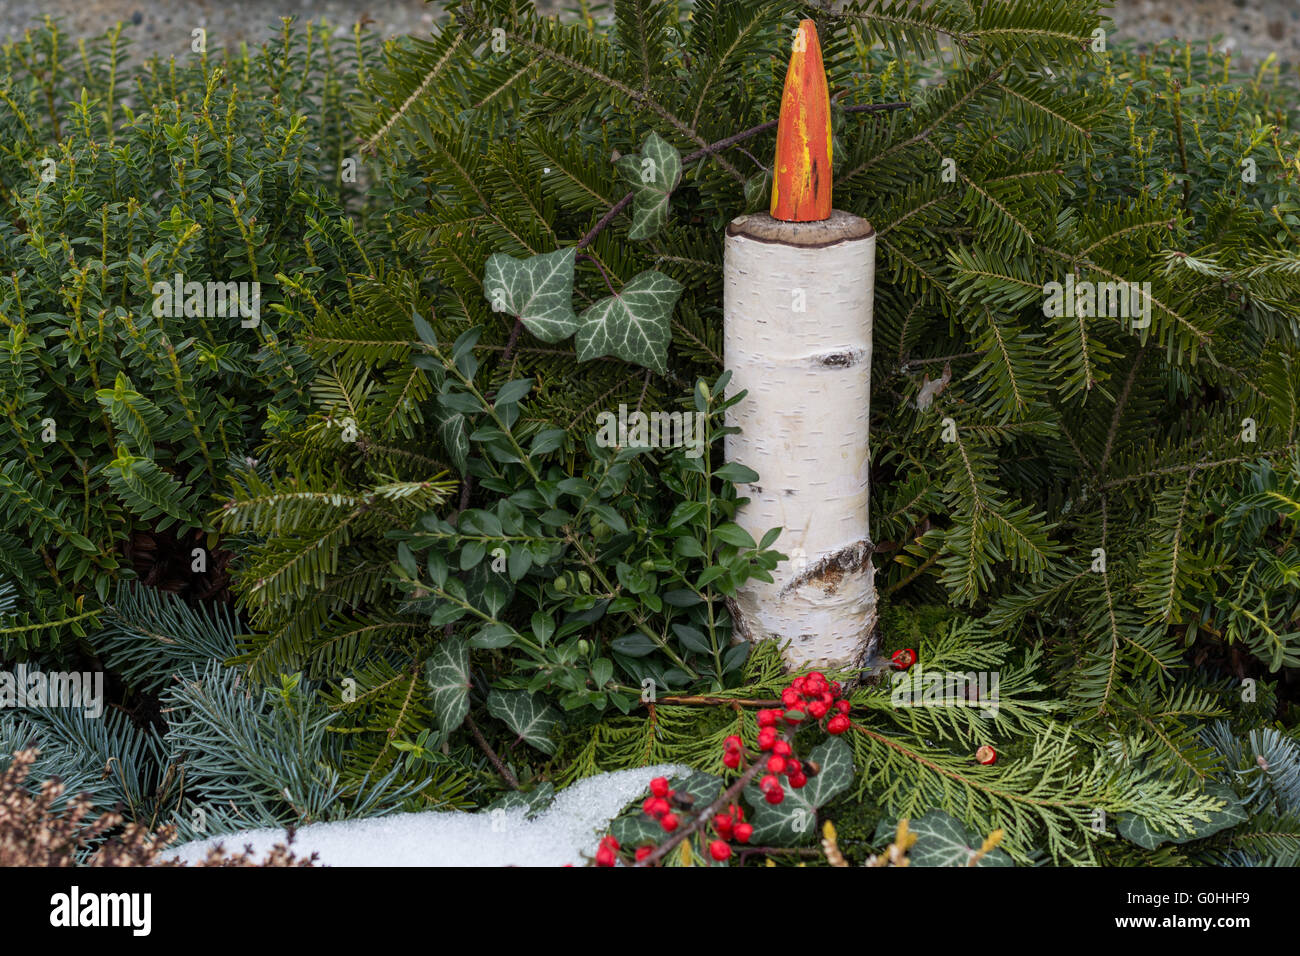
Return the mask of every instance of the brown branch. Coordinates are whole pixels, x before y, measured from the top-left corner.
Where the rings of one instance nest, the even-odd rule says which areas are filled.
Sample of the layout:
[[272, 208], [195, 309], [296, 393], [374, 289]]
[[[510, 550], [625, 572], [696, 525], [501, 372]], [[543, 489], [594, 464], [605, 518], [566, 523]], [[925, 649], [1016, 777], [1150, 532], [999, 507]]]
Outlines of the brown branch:
[[744, 847], [738, 853], [738, 864], [743, 865], [751, 855], [793, 855], [801, 857], [820, 857], [824, 854], [820, 848], [812, 847]]
[[[702, 147], [682, 157], [681, 161], [684, 166], [721, 151], [776, 127], [779, 121], [773, 120], [757, 125]], [[623, 211], [633, 202], [634, 193], [630, 190], [604, 214], [587, 233], [577, 241], [575, 248], [581, 250], [589, 246], [602, 231]], [[850, 105], [843, 108], [846, 113], [887, 112], [911, 107], [909, 102], [893, 102], [882, 104], [864, 104]], [[522, 327], [521, 321], [517, 318], [502, 358], [502, 364], [509, 362]]]
[[782, 706], [782, 702], [778, 700], [742, 699], [713, 696], [695, 695], [697, 696], [667, 696], [657, 698], [656, 703], [691, 706], [710, 706], [733, 705], [750, 706], [766, 708], [773, 708]]
[[[775, 128], [778, 124], [778, 120], [770, 120], [724, 138], [694, 151], [682, 157], [681, 164], [685, 166]], [[578, 250], [584, 248], [624, 209], [632, 202], [634, 192], [629, 192], [601, 218], [589, 232], [580, 239], [577, 245]], [[843, 107], [845, 113], [883, 112], [909, 108], [910, 102], [893, 102], [884, 104], [860, 104]]]
[[517, 791], [521, 789], [518, 779], [486, 741], [476, 724], [471, 715], [466, 713], [466, 724], [474, 740], [508, 785], [513, 789]]
[[712, 803], [699, 813], [694, 821], [681, 829], [642, 860], [635, 863], [638, 867], [649, 866], [661, 859], [679, 844], [703, 828], [719, 809], [733, 802], [764, 766], [766, 762], [761, 753], [746, 771]]

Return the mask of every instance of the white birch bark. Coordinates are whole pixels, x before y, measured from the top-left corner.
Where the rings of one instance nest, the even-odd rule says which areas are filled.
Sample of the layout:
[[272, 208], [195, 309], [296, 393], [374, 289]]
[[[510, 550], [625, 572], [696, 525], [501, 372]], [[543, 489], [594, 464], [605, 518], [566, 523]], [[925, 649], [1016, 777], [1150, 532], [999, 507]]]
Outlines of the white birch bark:
[[743, 430], [726, 438], [726, 456], [759, 472], [758, 482], [737, 489], [750, 500], [735, 518], [757, 541], [772, 526], [784, 529], [774, 548], [792, 557], [773, 571], [774, 583], [750, 580], [735, 600], [738, 639], [790, 641], [785, 657], [792, 668], [849, 666], [863, 660], [875, 632], [876, 604], [868, 523], [868, 440], [875, 235], [867, 221], [838, 210], [827, 221], [781, 222], [764, 213], [739, 217], [728, 226], [725, 248], [724, 283], [725, 362], [733, 377], [728, 392], [748, 391], [747, 397], [728, 411], [728, 423]]

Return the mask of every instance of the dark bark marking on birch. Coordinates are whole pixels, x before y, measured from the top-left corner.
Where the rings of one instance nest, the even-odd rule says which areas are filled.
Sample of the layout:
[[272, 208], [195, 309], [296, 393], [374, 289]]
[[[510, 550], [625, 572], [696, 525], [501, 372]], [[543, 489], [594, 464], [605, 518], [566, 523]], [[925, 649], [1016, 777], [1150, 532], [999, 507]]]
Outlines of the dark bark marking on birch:
[[783, 597], [792, 591], [811, 583], [821, 583], [826, 594], [834, 593], [845, 575], [861, 570], [870, 560], [874, 547], [869, 540], [863, 540], [824, 557], [806, 569], [782, 587], [778, 597]]
[[844, 369], [856, 366], [865, 358], [865, 349], [853, 349], [848, 351], [832, 352], [813, 357], [813, 363], [819, 367], [838, 369]]

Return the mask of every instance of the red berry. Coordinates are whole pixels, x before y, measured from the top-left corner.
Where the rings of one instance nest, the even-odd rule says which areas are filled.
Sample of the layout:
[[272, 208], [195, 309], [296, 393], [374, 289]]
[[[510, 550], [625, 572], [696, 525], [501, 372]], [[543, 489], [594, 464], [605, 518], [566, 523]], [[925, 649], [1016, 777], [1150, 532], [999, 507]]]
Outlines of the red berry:
[[798, 773], [802, 771], [802, 766], [799, 760], [792, 758], [787, 758], [786, 765], [786, 773], [789, 774]]
[[613, 867], [616, 861], [616, 854], [620, 844], [611, 834], [602, 838], [595, 856], [596, 866]]
[[839, 713], [846, 715], [850, 713], [852, 704], [847, 700], [839, 700], [835, 705]]
[[778, 723], [781, 715], [781, 710], [777, 709], [763, 709], [758, 711], [757, 716], [757, 721], [760, 728], [774, 726]]
[[668, 796], [672, 792], [667, 779], [661, 776], [652, 779], [650, 783], [650, 791], [655, 797], [664, 798]]
[[891, 659], [896, 669], [905, 670], [911, 667], [917, 661], [917, 655], [915, 650], [909, 648], [898, 650], [891, 655]]
[[850, 726], [850, 721], [848, 717], [842, 714], [837, 714], [828, 721], [827, 726], [828, 733], [835, 735], [841, 734], [848, 730]]
[[791, 746], [789, 742], [785, 740], [778, 740], [772, 748], [773, 753], [780, 756], [789, 756], [791, 753]]
[[666, 799], [655, 797], [650, 797], [642, 807], [648, 814], [655, 817], [659, 817], [668, 812], [672, 808]]
[[739, 736], [733, 735], [727, 737], [724, 742], [724, 748], [728, 751], [740, 751], [743, 747], [743, 741]]
[[792, 788], [799, 789], [803, 787], [807, 781], [806, 775], [802, 772], [792, 773], [788, 776], [788, 780]]
[[759, 734], [758, 741], [760, 750], [771, 750], [776, 744], [778, 737], [778, 733], [775, 728], [764, 728]]
[[782, 693], [781, 699], [784, 707], [788, 709], [794, 707], [799, 701], [799, 693], [792, 688], [786, 688]]
[[748, 843], [753, 831], [753, 826], [748, 823], [737, 823], [734, 828], [734, 837], [737, 842], [744, 843]]
[[723, 755], [722, 760], [725, 766], [730, 769], [738, 769], [741, 759], [741, 754], [737, 751], [729, 751]]
[[806, 677], [796, 677], [791, 683], [790, 688], [800, 695], [808, 692]]
[[829, 689], [834, 696], [838, 697], [840, 693], [841, 687], [840, 683], [837, 681], [830, 682]]
[[766, 801], [770, 804], [778, 804], [782, 802], [784, 798], [784, 791], [779, 785], [774, 788], [766, 791], [765, 796]]
[[679, 826], [679, 819], [674, 813], [668, 813], [660, 818], [660, 824], [666, 832], [672, 832]]
[[637, 861], [640, 862], [650, 855], [655, 849], [653, 846], [644, 846], [637, 849], [635, 856]]
[[722, 861], [728, 859], [731, 855], [731, 848], [727, 842], [721, 839], [713, 841], [710, 845], [710, 854], [715, 861]]
[[786, 759], [778, 755], [774, 755], [768, 758], [767, 769], [774, 774], [780, 774], [786, 771]]
[[983, 745], [977, 749], [975, 757], [978, 763], [985, 765], [991, 765], [995, 763], [998, 757], [997, 753], [993, 747], [988, 745]]
[[828, 708], [827, 704], [819, 700], [811, 702], [808, 706], [808, 712], [814, 719], [819, 720], [826, 715]]

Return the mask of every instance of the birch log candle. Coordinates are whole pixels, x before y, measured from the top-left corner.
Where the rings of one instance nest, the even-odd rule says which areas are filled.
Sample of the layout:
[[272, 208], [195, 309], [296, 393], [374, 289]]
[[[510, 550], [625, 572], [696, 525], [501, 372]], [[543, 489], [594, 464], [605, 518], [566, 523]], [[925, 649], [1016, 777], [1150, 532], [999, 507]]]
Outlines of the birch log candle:
[[805, 20], [796, 34], [781, 104], [770, 214], [741, 215], [727, 226], [724, 271], [724, 348], [733, 388], [749, 394], [728, 411], [728, 423], [742, 430], [727, 437], [726, 456], [755, 470], [760, 478], [740, 491], [750, 499], [735, 518], [757, 541], [770, 527], [784, 528], [775, 547], [791, 557], [773, 572], [773, 583], [751, 580], [737, 594], [734, 611], [738, 639], [788, 641], [787, 662], [791, 667], [853, 665], [868, 657], [875, 628], [876, 604], [868, 523], [868, 440], [875, 235], [868, 221], [831, 207], [830, 99], [814, 22]]

